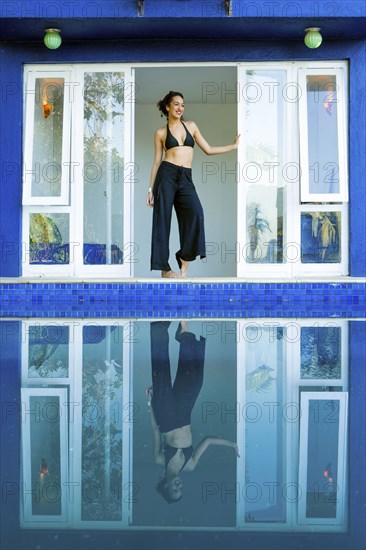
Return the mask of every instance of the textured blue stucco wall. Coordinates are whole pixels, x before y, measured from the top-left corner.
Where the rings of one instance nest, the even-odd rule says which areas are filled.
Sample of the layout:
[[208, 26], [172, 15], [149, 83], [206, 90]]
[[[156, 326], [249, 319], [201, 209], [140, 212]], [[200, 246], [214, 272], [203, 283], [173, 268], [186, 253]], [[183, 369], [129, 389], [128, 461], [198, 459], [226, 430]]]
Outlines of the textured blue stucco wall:
[[21, 167], [22, 159], [22, 122], [23, 110], [21, 85], [22, 81], [22, 63], [14, 64], [11, 60], [11, 56], [6, 55], [2, 52], [0, 67], [1, 97], [0, 126], [1, 181], [0, 186], [0, 226], [1, 260], [0, 275], [5, 276], [16, 276], [21, 274], [21, 227], [22, 187], [21, 183], [22, 179]]
[[[67, 19], [76, 18], [138, 18], [137, 0], [115, 0], [110, 2], [103, 0], [67, 0], [60, 2], [49, 0], [2, 0], [0, 13], [1, 17], [9, 19], [22, 18], [34, 19], [43, 17]], [[231, 0], [232, 18], [260, 18], [277, 17], [298, 18], [305, 17], [360, 18], [365, 17], [365, 5], [363, 0], [332, 0], [328, 2], [315, 2], [311, 0], [277, 0], [273, 1], [265, 0]], [[143, 14], [145, 18], [185, 17], [192, 18], [209, 18], [226, 17], [225, 5], [223, 0], [143, 0]]]

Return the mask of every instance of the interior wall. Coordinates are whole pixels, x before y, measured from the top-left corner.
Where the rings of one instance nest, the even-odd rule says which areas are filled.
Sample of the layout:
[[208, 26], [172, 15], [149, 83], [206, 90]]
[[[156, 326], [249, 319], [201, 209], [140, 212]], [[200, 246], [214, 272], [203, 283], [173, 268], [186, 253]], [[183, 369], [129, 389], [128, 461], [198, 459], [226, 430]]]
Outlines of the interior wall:
[[[220, 155], [206, 156], [196, 144], [192, 172], [193, 180], [204, 210], [207, 256], [205, 260], [196, 259], [189, 267], [189, 277], [236, 277], [236, 255], [228, 251], [235, 250], [236, 234], [236, 181], [235, 173], [236, 151]], [[145, 201], [149, 184], [154, 152], [154, 131], [165, 124], [165, 119], [162, 119], [155, 103], [136, 105], [135, 113], [135, 160], [137, 169], [134, 198], [134, 240], [138, 247], [134, 269], [134, 277], [161, 277], [160, 271], [150, 271], [150, 261], [152, 210], [148, 208]], [[237, 130], [236, 103], [207, 104], [209, 103], [190, 104], [186, 101], [185, 120], [194, 120], [208, 143], [215, 146], [233, 143]], [[172, 269], [177, 270], [175, 253], [179, 248], [179, 238], [176, 218], [173, 212], [170, 246], [170, 261]], [[227, 173], [230, 169], [233, 173]]]

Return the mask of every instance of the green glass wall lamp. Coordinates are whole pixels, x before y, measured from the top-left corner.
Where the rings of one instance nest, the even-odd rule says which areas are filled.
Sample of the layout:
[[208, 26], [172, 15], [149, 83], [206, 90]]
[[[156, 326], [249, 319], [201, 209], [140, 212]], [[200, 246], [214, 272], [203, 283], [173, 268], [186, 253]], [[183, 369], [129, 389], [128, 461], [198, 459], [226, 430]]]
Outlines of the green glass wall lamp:
[[322, 30], [318, 27], [311, 27], [305, 29], [306, 34], [304, 40], [305, 44], [308, 48], [313, 49], [317, 48], [321, 45], [322, 41], [322, 36], [319, 31]]
[[62, 42], [62, 39], [60, 35], [60, 29], [52, 28], [49, 28], [45, 29], [44, 43], [48, 49], [58, 49]]

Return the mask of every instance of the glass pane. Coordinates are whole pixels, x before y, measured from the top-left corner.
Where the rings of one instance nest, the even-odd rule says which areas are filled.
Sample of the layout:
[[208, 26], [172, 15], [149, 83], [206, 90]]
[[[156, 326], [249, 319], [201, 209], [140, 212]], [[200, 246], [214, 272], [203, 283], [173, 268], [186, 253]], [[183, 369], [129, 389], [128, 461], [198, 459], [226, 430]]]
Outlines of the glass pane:
[[337, 93], [338, 87], [335, 75], [312, 75], [307, 77], [307, 107], [308, 139], [309, 193], [339, 193], [340, 189], [339, 184], [338, 132]]
[[[33, 135], [32, 180], [31, 191], [32, 197], [56, 197], [61, 195], [62, 149], [63, 125], [64, 95], [64, 79], [60, 78], [37, 78], [35, 84], [34, 124]], [[31, 169], [26, 167], [28, 173]]]
[[31, 463], [32, 505], [32, 515], [61, 515], [61, 486], [60, 439], [60, 401], [58, 396], [30, 396], [29, 408], [33, 412], [29, 414], [30, 422], [30, 431], [31, 455], [29, 459]]
[[308, 455], [307, 460], [307, 485], [306, 508], [306, 518], [336, 518], [337, 492], [338, 447], [339, 417], [340, 404], [339, 400], [309, 400], [309, 407]]
[[46, 214], [34, 213], [29, 214], [29, 235], [30, 241], [29, 245], [30, 251], [30, 264], [69, 264], [69, 214], [65, 213], [48, 213]]
[[246, 157], [241, 169], [247, 187], [246, 208], [246, 261], [253, 263], [283, 263], [284, 221], [284, 197], [286, 182], [284, 176], [284, 157], [286, 133], [286, 102], [282, 92], [286, 83], [286, 71], [246, 71], [247, 79], [244, 93], [246, 101], [246, 119], [245, 123]]
[[122, 353], [123, 333], [123, 327], [112, 327], [97, 325], [90, 325], [83, 328], [82, 408], [83, 412], [82, 427], [82, 505], [81, 516], [83, 520], [120, 520], [122, 516], [122, 499], [121, 495], [122, 481], [122, 425], [123, 415], [122, 384], [123, 357]]
[[313, 212], [305, 212], [301, 213], [301, 259], [302, 263], [341, 263], [341, 212], [333, 212], [315, 211]]
[[286, 482], [285, 427], [283, 420], [283, 411], [286, 410], [284, 375], [285, 370], [284, 345], [284, 332], [282, 327], [271, 327], [261, 328], [257, 326], [247, 326], [245, 336], [248, 342], [246, 348], [245, 366], [246, 370], [246, 401], [243, 413], [245, 420], [245, 523], [266, 522], [280, 523], [286, 521], [286, 501], [283, 497], [283, 488]]
[[341, 379], [341, 327], [330, 327], [301, 327], [301, 379]]
[[123, 73], [86, 73], [84, 89], [84, 264], [123, 264], [123, 188], [124, 176], [123, 172], [124, 162], [124, 77]]
[[65, 326], [39, 325], [29, 326], [29, 349], [28, 378], [67, 378], [69, 369], [69, 327]]

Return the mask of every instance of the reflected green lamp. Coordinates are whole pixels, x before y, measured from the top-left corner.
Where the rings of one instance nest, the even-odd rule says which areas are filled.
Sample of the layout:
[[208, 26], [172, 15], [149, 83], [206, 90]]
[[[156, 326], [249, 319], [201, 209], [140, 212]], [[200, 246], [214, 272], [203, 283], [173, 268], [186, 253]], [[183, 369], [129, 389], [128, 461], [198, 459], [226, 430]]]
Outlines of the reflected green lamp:
[[321, 45], [322, 41], [322, 36], [319, 31], [321, 30], [320, 28], [316, 27], [311, 27], [305, 29], [306, 34], [304, 40], [305, 44], [308, 48], [313, 49], [317, 48]]
[[44, 38], [44, 43], [48, 49], [58, 49], [62, 42], [62, 39], [60, 35], [60, 29], [53, 28], [49, 28], [44, 30], [46, 34]]

